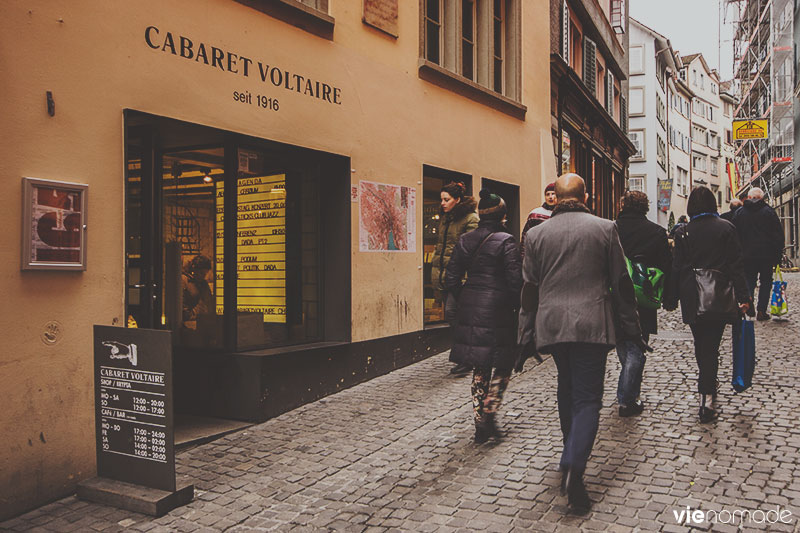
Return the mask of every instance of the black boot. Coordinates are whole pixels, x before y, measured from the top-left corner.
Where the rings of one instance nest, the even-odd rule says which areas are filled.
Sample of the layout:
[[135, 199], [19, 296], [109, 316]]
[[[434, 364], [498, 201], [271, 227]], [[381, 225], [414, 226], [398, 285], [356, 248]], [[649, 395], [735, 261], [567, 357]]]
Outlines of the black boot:
[[491, 438], [498, 440], [500, 439], [501, 435], [496, 424], [494, 413], [490, 414], [484, 414], [480, 421], [475, 422], [476, 429], [475, 438], [475, 443], [480, 444], [485, 442]]
[[482, 421], [475, 421], [475, 429], [474, 444], [481, 444], [487, 442], [491, 435], [490, 434]]
[[713, 403], [713, 396], [709, 395], [701, 394], [701, 403], [699, 411], [699, 418], [701, 423], [708, 423], [715, 420], [718, 415], [717, 411], [712, 407]]
[[563, 484], [566, 488], [569, 505], [573, 513], [582, 515], [588, 513], [591, 508], [592, 503], [582, 479], [582, 472], [570, 468], [565, 472]]

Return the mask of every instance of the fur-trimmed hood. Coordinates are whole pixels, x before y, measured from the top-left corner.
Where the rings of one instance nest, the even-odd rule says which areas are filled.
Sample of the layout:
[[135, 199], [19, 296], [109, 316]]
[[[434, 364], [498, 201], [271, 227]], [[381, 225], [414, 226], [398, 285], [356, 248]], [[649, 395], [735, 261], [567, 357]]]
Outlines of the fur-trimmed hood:
[[477, 202], [473, 196], [464, 196], [460, 202], [456, 204], [448, 215], [451, 215], [453, 220], [459, 220], [465, 217], [470, 213], [475, 212], [477, 207]]

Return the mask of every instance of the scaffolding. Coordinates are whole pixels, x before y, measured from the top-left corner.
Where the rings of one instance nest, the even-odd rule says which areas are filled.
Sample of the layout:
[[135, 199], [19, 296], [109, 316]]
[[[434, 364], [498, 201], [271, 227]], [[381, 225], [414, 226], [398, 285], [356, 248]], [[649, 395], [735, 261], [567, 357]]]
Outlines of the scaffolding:
[[734, 27], [733, 53], [735, 86], [740, 103], [734, 114], [735, 120], [765, 119], [769, 121], [768, 139], [738, 141], [735, 159], [739, 173], [739, 189], [743, 195], [749, 187], [759, 187], [765, 191], [766, 199], [778, 212], [784, 223], [788, 241], [796, 258], [797, 214], [800, 182], [796, 178], [793, 162], [794, 128], [793, 103], [794, 63], [794, 4], [793, 0], [726, 0], [726, 20], [732, 12]]

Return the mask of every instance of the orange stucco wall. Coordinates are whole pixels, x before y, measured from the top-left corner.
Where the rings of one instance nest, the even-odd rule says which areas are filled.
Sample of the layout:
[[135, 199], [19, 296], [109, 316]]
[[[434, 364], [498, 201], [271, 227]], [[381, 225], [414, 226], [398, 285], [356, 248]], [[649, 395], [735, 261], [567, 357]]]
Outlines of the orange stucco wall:
[[[358, 210], [352, 211], [352, 340], [363, 340], [422, 329], [422, 164], [428, 164], [472, 174], [475, 184], [483, 177], [521, 185], [521, 214], [541, 202], [541, 185], [554, 162], [543, 156], [552, 146], [549, 134], [549, 28], [545, 2], [522, 2], [522, 102], [528, 109], [524, 122], [419, 79], [419, 4], [411, 0], [400, 0], [399, 36], [396, 40], [361, 23], [361, 1], [330, 0], [330, 14], [336, 19], [333, 41], [318, 37], [238, 3], [226, 0], [141, 0], [133, 2], [46, 0], [5, 2], [0, 27], [0, 88], [5, 142], [0, 147], [0, 188], [8, 206], [0, 214], [6, 237], [0, 252], [0, 275], [4, 297], [0, 318], [5, 333], [0, 344], [0, 387], [6, 400], [0, 421], [0, 519], [70, 492], [77, 481], [93, 474], [95, 465], [92, 371], [92, 324], [122, 324], [124, 313], [124, 198], [123, 109], [132, 109], [351, 157], [353, 184], [362, 179], [417, 187], [417, 253], [359, 253], [358, 248]], [[20, 270], [21, 178], [25, 176], [88, 183], [88, 269], [84, 272], [24, 272]], [[147, 26], [157, 26], [161, 38], [167, 32], [286, 69], [341, 88], [341, 106], [263, 83], [255, 71], [246, 77], [149, 47], [144, 38]], [[249, 91], [279, 98], [280, 111], [270, 112], [232, 100], [233, 91]], [[52, 321], [59, 331], [55, 344], [46, 344], [41, 336]], [[53, 91], [56, 113], [47, 116], [45, 91]], [[395, 301], [407, 301], [409, 312], [398, 319]]]

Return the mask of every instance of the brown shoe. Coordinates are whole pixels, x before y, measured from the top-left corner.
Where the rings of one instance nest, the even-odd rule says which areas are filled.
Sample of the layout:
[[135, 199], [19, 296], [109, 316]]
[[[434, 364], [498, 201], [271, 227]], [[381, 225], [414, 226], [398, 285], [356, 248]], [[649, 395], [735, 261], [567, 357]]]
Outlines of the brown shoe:
[[758, 311], [757, 313], [756, 320], [759, 321], [766, 321], [771, 319], [770, 315], [763, 311]]

